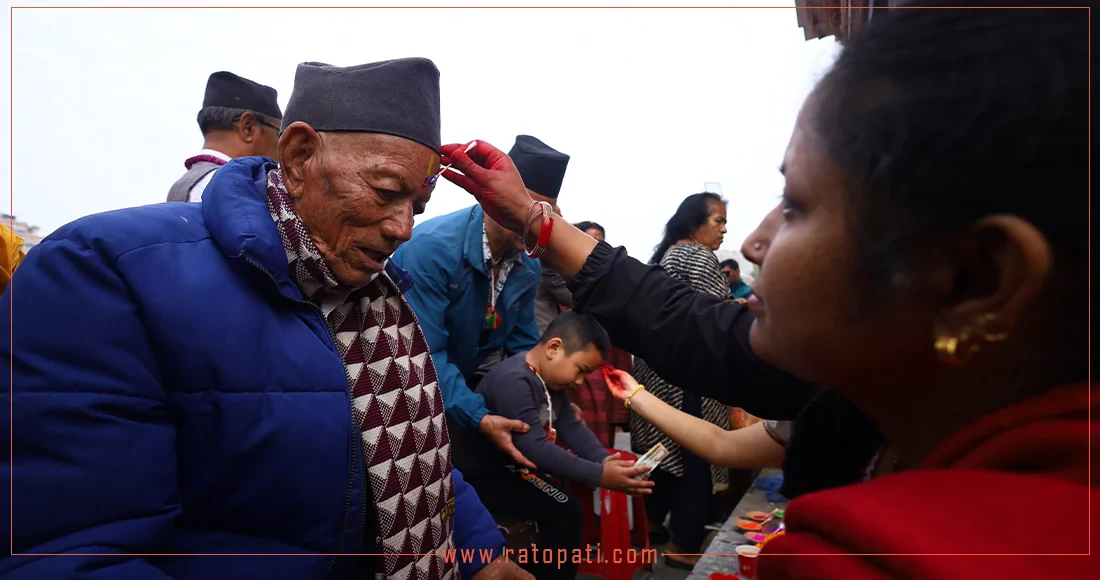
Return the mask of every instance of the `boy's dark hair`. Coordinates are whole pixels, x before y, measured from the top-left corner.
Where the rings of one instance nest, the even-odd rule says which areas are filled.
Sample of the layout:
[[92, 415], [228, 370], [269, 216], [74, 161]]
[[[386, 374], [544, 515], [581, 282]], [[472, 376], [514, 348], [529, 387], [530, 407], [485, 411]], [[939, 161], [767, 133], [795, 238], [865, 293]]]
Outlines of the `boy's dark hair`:
[[542, 335], [539, 344], [544, 345], [554, 338], [559, 338], [563, 344], [567, 355], [585, 349], [589, 344], [594, 345], [603, 357], [607, 358], [610, 348], [610, 341], [606, 332], [593, 317], [568, 310], [558, 315], [548, 326]]
[[739, 265], [737, 261], [732, 259], [728, 259], [720, 262], [720, 268], [728, 267], [734, 270], [739, 271]]

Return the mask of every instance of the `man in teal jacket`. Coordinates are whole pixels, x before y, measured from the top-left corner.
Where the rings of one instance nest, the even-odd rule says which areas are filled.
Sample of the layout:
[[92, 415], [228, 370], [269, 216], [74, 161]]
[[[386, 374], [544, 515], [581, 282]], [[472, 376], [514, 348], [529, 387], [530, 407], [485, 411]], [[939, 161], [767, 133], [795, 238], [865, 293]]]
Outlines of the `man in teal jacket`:
[[[472, 390], [489, 366], [512, 354], [528, 351], [538, 342], [539, 334], [534, 311], [535, 294], [540, 275], [540, 262], [525, 256], [522, 240], [486, 216], [478, 205], [426, 221], [413, 230], [412, 240], [401, 246], [393, 256], [395, 263], [408, 272], [416, 282], [406, 297], [416, 313], [438, 370], [439, 382], [449, 424], [480, 432], [520, 463], [534, 467], [512, 444], [511, 433], [527, 431], [528, 424], [489, 413], [483, 398]], [[557, 151], [532, 136], [520, 135], [509, 153], [534, 200], [547, 201], [557, 210], [556, 201], [570, 156]], [[461, 458], [455, 462], [461, 470]]]

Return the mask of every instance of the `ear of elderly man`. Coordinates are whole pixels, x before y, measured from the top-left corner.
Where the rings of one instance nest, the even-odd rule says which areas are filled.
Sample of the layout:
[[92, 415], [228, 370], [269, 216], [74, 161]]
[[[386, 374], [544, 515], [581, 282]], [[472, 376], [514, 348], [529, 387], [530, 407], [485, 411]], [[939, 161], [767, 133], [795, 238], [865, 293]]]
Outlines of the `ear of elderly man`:
[[411, 234], [413, 221], [429, 201], [440, 164], [439, 72], [431, 61], [411, 57], [344, 68], [315, 62], [299, 64], [278, 140], [278, 161], [262, 157], [237, 158], [218, 168], [198, 203], [164, 203], [92, 215], [61, 227], [27, 255], [5, 293], [2, 325], [13, 329], [0, 338], [12, 378], [10, 461], [0, 462], [12, 483], [12, 549], [17, 556], [0, 556], [0, 578], [242, 579], [531, 578], [501, 554], [505, 543], [491, 516], [451, 462], [445, 408], [429, 346], [405, 298], [413, 280], [387, 259]]

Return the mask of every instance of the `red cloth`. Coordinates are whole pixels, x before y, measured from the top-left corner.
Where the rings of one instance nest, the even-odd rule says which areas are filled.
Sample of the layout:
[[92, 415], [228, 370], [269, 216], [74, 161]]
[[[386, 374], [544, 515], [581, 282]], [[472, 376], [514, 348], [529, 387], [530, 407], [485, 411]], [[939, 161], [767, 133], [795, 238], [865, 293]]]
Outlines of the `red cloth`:
[[[1090, 393], [1097, 395], [1096, 384], [1063, 387], [987, 416], [959, 432], [937, 449], [919, 470], [882, 477], [867, 483], [802, 496], [791, 503], [786, 513], [787, 534], [767, 543], [759, 563], [759, 580], [799, 578], [865, 580], [891, 578], [948, 579], [1022, 578], [1027, 579], [1100, 577], [1100, 559], [1096, 556], [959, 556], [950, 554], [1085, 554], [1089, 552], [1089, 505], [1100, 505], [1097, 487], [1089, 487], [1089, 442], [1100, 443], [1100, 426], [1088, 419]], [[939, 556], [783, 556], [791, 554], [948, 554]]]
[[[629, 420], [629, 411], [611, 395], [603, 377], [602, 369], [597, 369], [585, 377], [583, 385], [574, 386], [572, 400], [581, 409], [585, 424], [606, 448], [613, 448], [614, 426], [618, 424], [627, 424]], [[612, 347], [606, 361], [612, 367], [630, 373], [633, 366], [631, 355], [624, 351]]]

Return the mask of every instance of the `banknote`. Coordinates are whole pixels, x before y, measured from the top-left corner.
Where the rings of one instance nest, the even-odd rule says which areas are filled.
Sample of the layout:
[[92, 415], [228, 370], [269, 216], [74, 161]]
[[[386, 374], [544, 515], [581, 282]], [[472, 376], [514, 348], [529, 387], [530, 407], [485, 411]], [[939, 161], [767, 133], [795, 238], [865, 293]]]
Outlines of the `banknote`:
[[644, 479], [648, 478], [653, 468], [656, 468], [664, 458], [668, 455], [668, 451], [662, 444], [658, 443], [636, 461], [635, 466], [642, 466], [649, 467], [650, 470], [636, 477]]

